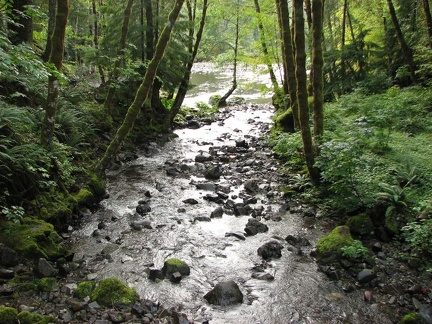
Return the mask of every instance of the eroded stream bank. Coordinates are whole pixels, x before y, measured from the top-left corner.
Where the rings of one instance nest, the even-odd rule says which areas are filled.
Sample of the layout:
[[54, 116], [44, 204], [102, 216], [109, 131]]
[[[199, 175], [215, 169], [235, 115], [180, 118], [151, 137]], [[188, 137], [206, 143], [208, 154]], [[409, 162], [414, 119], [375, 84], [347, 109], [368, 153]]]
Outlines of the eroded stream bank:
[[[287, 201], [279, 190], [282, 180], [278, 172], [280, 168], [265, 140], [271, 123], [272, 108], [263, 104], [222, 109], [215, 122], [199, 127], [195, 121], [190, 123], [191, 128], [176, 130], [177, 137], [162, 146], [152, 143], [137, 152], [138, 158], [108, 172], [110, 198], [103, 201], [99, 210], [83, 219], [83, 227], [72, 234], [71, 246], [75, 253], [75, 259], [85, 263], [87, 277], [97, 280], [109, 277], [116, 277], [134, 287], [142, 298], [158, 301], [166, 307], [173, 307], [186, 314], [190, 321], [220, 323], [392, 323], [391, 319], [375, 310], [379, 309], [363, 301], [363, 294], [359, 289], [346, 294], [339, 281], [332, 282], [319, 271], [309, 252], [316, 242], [328, 229], [317, 211], [294, 201]], [[244, 297], [242, 304], [225, 307], [209, 305], [203, 297], [216, 283], [232, 280], [238, 284]], [[149, 269], [161, 268], [165, 260], [173, 257], [183, 260], [191, 267], [191, 273], [176, 284], [166, 280], [156, 282], [148, 278]], [[281, 258], [265, 260], [256, 252], [258, 248], [271, 240], [282, 245]], [[245, 228], [251, 218], [269, 228], [255, 235], [256, 229]], [[289, 234], [312, 244], [290, 245], [285, 239]]]

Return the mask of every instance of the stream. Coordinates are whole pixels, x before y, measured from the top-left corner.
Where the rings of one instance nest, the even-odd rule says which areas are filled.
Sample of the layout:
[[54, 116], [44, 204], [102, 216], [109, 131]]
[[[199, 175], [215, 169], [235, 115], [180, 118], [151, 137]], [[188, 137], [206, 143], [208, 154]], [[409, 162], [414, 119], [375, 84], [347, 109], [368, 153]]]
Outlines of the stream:
[[[246, 94], [247, 105], [222, 109], [217, 121], [195, 129], [177, 129], [175, 137], [162, 146], [154, 142], [138, 149], [137, 158], [107, 172], [109, 197], [101, 202], [99, 209], [82, 220], [82, 227], [72, 233], [71, 246], [77, 260], [84, 259], [97, 281], [109, 277], [116, 277], [136, 289], [140, 297], [158, 301], [166, 307], [173, 306], [185, 313], [190, 321], [219, 323], [393, 323], [377, 306], [363, 301], [363, 292], [358, 289], [346, 294], [339, 281], [331, 281], [317, 269], [316, 263], [309, 253], [319, 238], [328, 232], [325, 222], [315, 215], [311, 217], [305, 212], [309, 207], [296, 202], [287, 202], [278, 189], [281, 184], [280, 168], [265, 140], [271, 126], [273, 111], [268, 98], [259, 94]], [[253, 197], [257, 200], [250, 206], [260, 213], [259, 217], [269, 228], [268, 232], [247, 236], [243, 231], [250, 215], [235, 216], [226, 208], [226, 202], [211, 202], [208, 198], [222, 189], [234, 203]], [[244, 296], [243, 303], [226, 307], [210, 305], [203, 297], [217, 282], [232, 280], [238, 284]], [[184, 261], [191, 267], [191, 273], [176, 284], [166, 280], [156, 282], [148, 279], [148, 269], [162, 267], [165, 260], [174, 257]], [[230, 86], [226, 71], [216, 76], [213, 71], [208, 71], [208, 80], [202, 82], [187, 99], [188, 104], [205, 100], [216, 91], [208, 85], [219, 82], [223, 86]], [[218, 159], [206, 163], [212, 165], [220, 164], [222, 175], [218, 180], [208, 180], [202, 175], [206, 164], [195, 162], [195, 156], [209, 152]], [[264, 261], [256, 252], [259, 247], [272, 239], [284, 245], [281, 258]], [[305, 247], [303, 253], [296, 253], [285, 240], [289, 234], [310, 240], [311, 247]], [[139, 202], [145, 200], [152, 210], [142, 216], [135, 212]], [[261, 280], [251, 276], [259, 266], [274, 280]], [[257, 180], [259, 189], [253, 195], [243, 185], [250, 179]], [[218, 206], [225, 207], [221, 218], [208, 218]], [[243, 233], [245, 239], [225, 235], [232, 232]], [[207, 72], [203, 69], [195, 73], [196, 78], [203, 78]], [[134, 228], [130, 224], [143, 222], [149, 226]], [[185, 199], [195, 199], [197, 204], [184, 203]], [[248, 144], [244, 147], [237, 147], [242, 140]], [[251, 77], [245, 72], [245, 78]]]

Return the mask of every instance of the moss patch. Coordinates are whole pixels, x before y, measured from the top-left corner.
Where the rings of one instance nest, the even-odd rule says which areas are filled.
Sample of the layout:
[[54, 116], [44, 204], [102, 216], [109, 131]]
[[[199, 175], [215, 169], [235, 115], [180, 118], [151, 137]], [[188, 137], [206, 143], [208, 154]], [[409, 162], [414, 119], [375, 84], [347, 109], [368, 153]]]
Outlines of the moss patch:
[[346, 223], [346, 224], [350, 229], [351, 233], [358, 235], [366, 235], [370, 234], [373, 230], [374, 226], [369, 216], [363, 213], [349, 218]]
[[99, 284], [96, 288], [91, 295], [91, 299], [103, 306], [110, 307], [114, 305], [130, 305], [136, 302], [138, 296], [135, 290], [127, 286], [119, 280], [115, 278], [108, 278], [99, 282]]
[[5, 222], [0, 225], [0, 241], [24, 256], [25, 258], [32, 259], [44, 258], [50, 260], [55, 260], [67, 254], [67, 250], [59, 244], [62, 240], [54, 229], [53, 225], [41, 220], [29, 218], [25, 218], [23, 224], [18, 224], [10, 222]]
[[341, 248], [352, 245], [353, 239], [351, 235], [350, 230], [348, 226], [338, 226], [332, 230], [330, 234], [320, 239], [317, 243], [317, 258], [319, 262], [324, 263], [328, 263], [334, 261], [342, 256]]
[[274, 127], [272, 131], [277, 132], [279, 131], [291, 133], [294, 132], [294, 123], [293, 114], [291, 109], [287, 109], [276, 117]]
[[83, 299], [88, 296], [92, 296], [91, 295], [95, 287], [95, 283], [92, 281], [85, 281], [78, 284], [77, 288], [74, 293], [75, 297], [82, 299]]
[[32, 313], [28, 311], [23, 311], [18, 314], [18, 319], [20, 323], [21, 324], [32, 324], [36, 323], [41, 324], [56, 323], [57, 321], [55, 317], [51, 316], [42, 316], [41, 314], [33, 313]]
[[426, 323], [423, 319], [419, 313], [415, 312], [411, 312], [411, 313], [406, 314], [402, 319], [400, 323], [403, 324], [419, 324]]
[[1, 307], [0, 310], [0, 323], [5, 324], [17, 324], [18, 312], [15, 308], [9, 307]]
[[48, 292], [53, 291], [54, 288], [57, 284], [57, 280], [53, 277], [47, 277], [40, 279], [37, 283], [37, 289], [40, 291]]

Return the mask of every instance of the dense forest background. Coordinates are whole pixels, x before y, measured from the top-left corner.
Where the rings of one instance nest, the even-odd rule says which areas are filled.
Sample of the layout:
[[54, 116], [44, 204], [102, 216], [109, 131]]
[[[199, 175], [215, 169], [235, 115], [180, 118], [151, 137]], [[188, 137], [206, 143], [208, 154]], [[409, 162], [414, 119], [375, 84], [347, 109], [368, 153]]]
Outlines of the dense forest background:
[[131, 0], [122, 2], [109, 0], [0, 0], [0, 186], [1, 240], [32, 257], [49, 253], [48, 249], [25, 250], [29, 243], [18, 242], [20, 235], [10, 235], [22, 225], [41, 226], [46, 222], [60, 229], [74, 217], [79, 206], [93, 206], [104, 194], [104, 170], [114, 161], [120, 149], [149, 138], [153, 132], [169, 132], [182, 117], [182, 103], [189, 88], [193, 62], [205, 61], [232, 67], [233, 77], [231, 90], [217, 98], [214, 107], [202, 104], [202, 110], [211, 111], [225, 105], [238, 86], [236, 76], [238, 66], [265, 67], [273, 86], [262, 91], [272, 91], [275, 110], [275, 124], [271, 141], [279, 157], [284, 159], [289, 193], [298, 194], [312, 202], [318, 201], [341, 215], [365, 214], [369, 222], [382, 227], [392, 236], [403, 233], [414, 249], [429, 256], [432, 252], [432, 223], [430, 216], [432, 185], [431, 149], [432, 73], [432, 21], [429, 0], [292, 0], [221, 0]]

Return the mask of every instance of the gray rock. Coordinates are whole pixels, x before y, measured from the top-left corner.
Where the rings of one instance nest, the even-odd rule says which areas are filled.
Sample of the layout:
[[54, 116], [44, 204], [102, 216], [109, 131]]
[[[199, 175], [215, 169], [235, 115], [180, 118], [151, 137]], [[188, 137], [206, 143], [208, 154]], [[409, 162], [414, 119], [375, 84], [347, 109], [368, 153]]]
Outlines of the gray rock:
[[281, 250], [282, 252], [283, 246], [283, 245], [276, 241], [270, 241], [259, 247], [257, 251], [258, 255], [265, 259], [271, 259], [280, 258], [282, 255]]
[[143, 215], [151, 212], [151, 208], [150, 205], [146, 204], [139, 204], [136, 208], [136, 212], [141, 215]]
[[268, 273], [253, 273], [252, 276], [252, 278], [259, 280], [271, 281], [274, 280], [274, 276]]
[[216, 166], [212, 166], [208, 168], [204, 171], [204, 174], [205, 178], [213, 180], [218, 180], [222, 175], [222, 170], [220, 166], [218, 165]]
[[142, 230], [144, 228], [148, 229], [152, 229], [151, 222], [148, 220], [140, 220], [136, 221], [133, 221], [131, 224], [132, 229], [136, 230], [137, 231]]
[[209, 222], [211, 221], [211, 218], [206, 216], [196, 216], [195, 218], [194, 216], [194, 221]]
[[200, 183], [196, 184], [197, 189], [209, 191], [215, 191], [216, 189], [216, 185], [212, 183]]
[[213, 158], [209, 153], [205, 152], [201, 152], [199, 155], [195, 156], [195, 162], [199, 162], [200, 163], [213, 160]]
[[57, 276], [59, 271], [52, 266], [47, 260], [43, 258], [39, 258], [39, 259], [36, 266], [36, 270], [39, 275], [43, 277], [53, 277]]
[[258, 233], [263, 233], [268, 231], [268, 226], [265, 224], [264, 224], [256, 219], [252, 218], [250, 218], [247, 223], [245, 228], [245, 232], [249, 235], [254, 235]]
[[196, 199], [192, 198], [188, 198], [188, 199], [183, 200], [183, 203], [194, 205], [199, 203], [198, 202]]
[[232, 281], [223, 282], [216, 284], [216, 286], [203, 297], [210, 303], [210, 304], [224, 306], [232, 305], [244, 302], [243, 301], [243, 295], [238, 286], [235, 282], [231, 280]]
[[247, 192], [250, 193], [257, 193], [259, 191], [259, 187], [258, 180], [254, 179], [249, 179], [244, 183], [244, 187]]
[[368, 269], [363, 269], [362, 271], [358, 273], [357, 277], [357, 281], [362, 284], [367, 283], [371, 281], [377, 277], [375, 273], [372, 270]]
[[211, 212], [210, 218], [218, 218], [222, 217], [222, 216], [224, 213], [224, 211], [222, 207], [217, 207], [216, 209]]
[[236, 232], [227, 232], [226, 234], [225, 232], [225, 237], [234, 237], [241, 240], [246, 240], [246, 238], [242, 233]]
[[12, 267], [18, 265], [19, 263], [19, 257], [17, 253], [13, 250], [3, 244], [0, 243], [0, 265], [8, 267]]
[[424, 305], [420, 308], [419, 312], [424, 321], [428, 324], [432, 324], [432, 306], [430, 305]]

